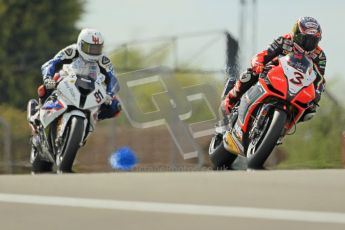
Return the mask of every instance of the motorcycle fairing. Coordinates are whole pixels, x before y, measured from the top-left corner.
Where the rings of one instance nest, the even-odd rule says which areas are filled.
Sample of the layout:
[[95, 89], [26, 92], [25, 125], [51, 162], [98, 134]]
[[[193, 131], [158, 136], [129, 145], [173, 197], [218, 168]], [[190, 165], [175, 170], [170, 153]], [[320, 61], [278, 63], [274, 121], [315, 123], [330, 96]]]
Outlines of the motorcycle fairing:
[[310, 85], [299, 92], [291, 101], [291, 105], [293, 105], [298, 111], [298, 112], [294, 117], [293, 122], [290, 123], [287, 127], [288, 130], [292, 128], [298, 121], [302, 116], [306, 108], [308, 108], [311, 102], [314, 100], [315, 96], [315, 89], [313, 84]]
[[[304, 87], [308, 86], [312, 83], [313, 83], [316, 78], [316, 74], [313, 70], [313, 66], [307, 58], [303, 56], [301, 60], [296, 62], [292, 61], [293, 56], [292, 55], [289, 55], [279, 58], [280, 65], [283, 69], [285, 77], [286, 76], [288, 84], [288, 89], [289, 93], [294, 95], [301, 91]], [[296, 67], [297, 63], [301, 63], [298, 66], [297, 65]]]
[[238, 155], [243, 153], [243, 147], [241, 143], [236, 136], [234, 131], [227, 131], [223, 138], [224, 138], [223, 144], [224, 144], [225, 149], [226, 149], [233, 154]]
[[[72, 111], [64, 113], [61, 118], [58, 125], [57, 131], [57, 138], [58, 138], [62, 137], [64, 133], [68, 123], [72, 116], [76, 116], [84, 118], [84, 127], [87, 127], [88, 121], [87, 117], [86, 116], [82, 111], [78, 110], [72, 110]], [[83, 141], [85, 137], [85, 132], [82, 139]]]
[[245, 125], [246, 116], [248, 113], [248, 111], [258, 100], [262, 96], [266, 93], [266, 90], [258, 83], [257, 83], [247, 91], [241, 99], [239, 108], [238, 109], [238, 115], [239, 113], [238, 120], [242, 126], [244, 123]]
[[67, 104], [62, 100], [58, 98], [55, 98], [52, 96], [48, 98], [40, 109], [39, 116], [40, 114], [40, 120], [44, 128], [46, 128], [49, 124], [66, 111], [67, 107]]
[[75, 84], [77, 80], [77, 78], [74, 74], [73, 76], [69, 76], [65, 78], [63, 78], [57, 87], [57, 91], [59, 91], [59, 95], [63, 96], [69, 103], [67, 104], [72, 105], [73, 105], [78, 108], [80, 103], [80, 93], [76, 87]]
[[[91, 93], [90, 91], [90, 95], [94, 95], [95, 96], [90, 96], [86, 97], [86, 99], [83, 108], [86, 109], [91, 109], [100, 106], [104, 103], [106, 94], [106, 91], [104, 87], [101, 82], [96, 81], [94, 85], [95, 87], [95, 88]], [[97, 100], [96, 94], [102, 98], [101, 100]]]
[[279, 65], [272, 68], [267, 74], [267, 79], [259, 78], [258, 83], [249, 89], [241, 99], [241, 102], [239, 108], [239, 114], [238, 121], [240, 122], [243, 133], [247, 131], [248, 122], [252, 113], [261, 102], [268, 97], [273, 97], [287, 101], [297, 108], [298, 112], [294, 117], [294, 121], [289, 125], [290, 129], [298, 120], [302, 115], [304, 110], [308, 107], [310, 102], [315, 98], [315, 90], [313, 84], [312, 84], [316, 78], [316, 74], [313, 70], [313, 66], [310, 60], [304, 56], [300, 57], [292, 53], [279, 59]]

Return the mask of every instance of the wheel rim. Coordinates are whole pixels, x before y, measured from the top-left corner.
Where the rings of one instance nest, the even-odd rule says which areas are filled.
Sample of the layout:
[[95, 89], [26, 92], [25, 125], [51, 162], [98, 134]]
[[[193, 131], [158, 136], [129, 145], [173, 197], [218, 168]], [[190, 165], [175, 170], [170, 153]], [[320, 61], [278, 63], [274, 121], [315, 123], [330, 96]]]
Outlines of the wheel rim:
[[217, 147], [222, 143], [222, 135], [220, 134], [218, 134], [214, 136], [211, 141], [209, 148], [209, 155], [212, 155]]
[[57, 164], [60, 164], [62, 161], [64, 156], [63, 152], [64, 153], [67, 143], [67, 140], [70, 132], [70, 128], [71, 127], [67, 126], [65, 134], [63, 136], [63, 141], [60, 145], [57, 152], [58, 153], [57, 156]]
[[268, 129], [270, 121], [269, 117], [268, 116], [265, 120], [265, 123], [259, 135], [253, 140], [251, 140], [248, 146], [247, 155], [247, 157], [254, 155], [257, 149], [259, 148]]

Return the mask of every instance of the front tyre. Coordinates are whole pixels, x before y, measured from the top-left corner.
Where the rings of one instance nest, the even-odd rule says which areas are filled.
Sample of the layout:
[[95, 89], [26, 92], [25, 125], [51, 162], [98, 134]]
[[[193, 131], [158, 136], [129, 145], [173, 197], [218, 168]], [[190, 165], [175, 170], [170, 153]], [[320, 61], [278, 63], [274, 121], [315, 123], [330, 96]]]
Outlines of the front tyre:
[[72, 117], [68, 126], [65, 133], [64, 138], [63, 144], [61, 145], [59, 150], [58, 153], [56, 161], [58, 170], [60, 172], [72, 172], [72, 168], [75, 157], [83, 138], [85, 129], [84, 124], [84, 118], [75, 116], [73, 117]]
[[264, 137], [263, 137], [262, 141], [258, 143], [258, 146], [255, 146], [256, 151], [254, 153], [248, 160], [248, 168], [253, 169], [263, 169], [263, 166], [265, 162], [273, 150], [281, 134], [284, 127], [287, 116], [286, 112], [283, 111], [278, 109], [275, 109], [273, 115], [268, 119], [271, 119], [271, 122], [269, 122], [269, 126], [266, 130], [266, 133], [263, 134]]

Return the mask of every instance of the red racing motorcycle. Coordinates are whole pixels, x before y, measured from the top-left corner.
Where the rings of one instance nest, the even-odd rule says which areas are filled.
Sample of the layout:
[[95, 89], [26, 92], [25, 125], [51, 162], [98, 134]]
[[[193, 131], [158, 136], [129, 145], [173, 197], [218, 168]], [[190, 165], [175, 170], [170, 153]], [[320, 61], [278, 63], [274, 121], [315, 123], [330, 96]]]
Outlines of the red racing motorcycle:
[[229, 123], [225, 126], [216, 127], [216, 134], [212, 139], [209, 148], [209, 155], [215, 169], [231, 169], [231, 165], [239, 154], [248, 158], [248, 168], [257, 169], [262, 169], [265, 162], [278, 142], [293, 128], [302, 116], [305, 110], [314, 105], [313, 101], [316, 95], [313, 83], [317, 77], [313, 69], [313, 62], [309, 57], [302, 53], [294, 52], [278, 58], [277, 65], [272, 66], [261, 74], [257, 83], [253, 86], [242, 96], [240, 101], [232, 110], [228, 117]]

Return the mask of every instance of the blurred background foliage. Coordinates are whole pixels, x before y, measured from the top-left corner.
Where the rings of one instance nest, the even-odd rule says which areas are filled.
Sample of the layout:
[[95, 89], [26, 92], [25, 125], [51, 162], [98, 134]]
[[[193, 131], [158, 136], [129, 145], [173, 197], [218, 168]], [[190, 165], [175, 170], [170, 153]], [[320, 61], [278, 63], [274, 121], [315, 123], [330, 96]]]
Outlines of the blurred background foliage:
[[79, 31], [75, 24], [80, 18], [83, 12], [84, 1], [80, 0], [51, 0], [47, 1], [41, 0], [34, 0], [30, 1], [20, 0], [0, 0], [0, 62], [0, 103], [6, 103], [24, 109], [28, 98], [33, 97], [36, 91], [36, 87], [42, 80], [40, 69], [41, 65], [52, 57], [61, 49], [67, 45], [75, 42]]
[[337, 168], [342, 167], [341, 162], [342, 133], [345, 128], [345, 122], [344, 109], [326, 96], [324, 95], [320, 103], [320, 107], [318, 108], [316, 116], [311, 120], [307, 122], [299, 123], [296, 128], [296, 133], [287, 137], [282, 147], [286, 152], [286, 160], [278, 167], [283, 168]]
[[[30, 131], [26, 119], [26, 103], [31, 98], [36, 98], [36, 90], [41, 81], [40, 66], [51, 58], [62, 48], [76, 41], [79, 30], [76, 25], [82, 14], [85, 2], [81, 0], [33, 0], [29, 1], [21, 0], [0, 0], [0, 9], [0, 116], [11, 125], [12, 157], [15, 162], [25, 162], [17, 164], [25, 167], [29, 167], [29, 145]], [[279, 158], [283, 161], [277, 167], [286, 169], [293, 168], [341, 168], [341, 134], [345, 127], [344, 109], [324, 95], [317, 114], [311, 121], [298, 124], [296, 133], [285, 138], [283, 145], [278, 148], [279, 152], [284, 154]], [[167, 46], [163, 48], [158, 46], [154, 55], [150, 55], [138, 48], [119, 48], [110, 53], [111, 58], [119, 76], [126, 71], [161, 65], [168, 58], [172, 51], [171, 47]], [[215, 86], [220, 96], [225, 80], [208, 73], [198, 73], [177, 71], [174, 76], [182, 87], [197, 84], [211, 84]], [[140, 106], [144, 112], [154, 111], [155, 107], [150, 98], [153, 93], [163, 91], [162, 85], [154, 83], [143, 87], [134, 88], [134, 93], [139, 99]], [[193, 116], [186, 122], [193, 122], [212, 117], [203, 103], [193, 102]], [[97, 149], [104, 149], [104, 142], [99, 140], [105, 137], [94, 135], [82, 152], [88, 152], [88, 146]], [[126, 117], [122, 114], [116, 121], [116, 126], [130, 126]], [[98, 128], [105, 135], [109, 135], [109, 121], [100, 124]], [[0, 152], [1, 160], [3, 155], [3, 136], [5, 129], [0, 125]], [[331, 91], [333, 85], [329, 84], [328, 90]], [[104, 154], [108, 154], [110, 149], [106, 149]], [[203, 148], [207, 149], [207, 142]], [[183, 70], [183, 64], [179, 68]]]

